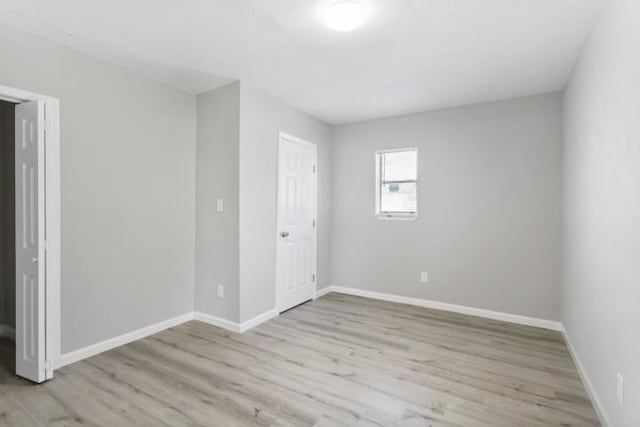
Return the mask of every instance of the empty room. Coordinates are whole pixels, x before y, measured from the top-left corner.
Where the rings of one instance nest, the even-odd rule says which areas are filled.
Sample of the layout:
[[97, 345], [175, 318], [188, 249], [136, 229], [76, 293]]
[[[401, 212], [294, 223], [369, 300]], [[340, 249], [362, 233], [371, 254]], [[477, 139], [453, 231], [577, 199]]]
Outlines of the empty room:
[[640, 0], [0, 0], [0, 426], [41, 426], [547, 427], [640, 427]]

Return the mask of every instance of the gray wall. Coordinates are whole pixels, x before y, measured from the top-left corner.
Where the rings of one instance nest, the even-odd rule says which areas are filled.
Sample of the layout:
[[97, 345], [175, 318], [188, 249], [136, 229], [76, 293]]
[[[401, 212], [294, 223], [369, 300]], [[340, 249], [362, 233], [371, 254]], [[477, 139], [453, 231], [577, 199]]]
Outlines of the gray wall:
[[310, 116], [293, 109], [247, 85], [242, 82], [240, 108], [241, 112], [240, 149], [240, 321], [246, 321], [275, 307], [276, 203], [278, 133], [282, 131], [316, 144], [318, 148], [318, 261], [317, 279], [319, 288], [330, 284], [331, 194], [331, 131], [329, 126]]
[[[333, 285], [426, 299], [552, 320], [560, 319], [561, 233], [561, 163], [562, 149], [561, 96], [557, 94], [545, 95], [417, 114], [336, 127], [333, 133], [333, 236]], [[414, 221], [386, 221], [376, 219], [374, 212], [375, 150], [414, 146], [419, 148], [419, 217]], [[420, 271], [429, 271], [430, 283], [421, 284]]]
[[85, 56], [35, 37], [0, 26], [0, 84], [49, 95], [61, 99], [62, 267], [61, 302], [62, 324], [62, 352], [68, 352], [193, 310], [194, 270], [196, 101], [195, 97], [149, 81], [123, 69]]
[[[239, 144], [240, 122], [240, 83], [234, 83], [198, 96], [198, 123], [196, 181], [197, 185], [196, 208], [196, 262], [195, 307], [196, 311], [224, 318], [235, 322], [239, 322], [239, 213], [238, 209], [239, 197]], [[223, 300], [216, 296], [216, 284], [224, 284], [225, 294]], [[216, 212], [216, 199], [224, 199], [224, 213]]]
[[5, 325], [15, 328], [15, 210], [15, 195], [14, 154], [15, 105], [4, 101], [0, 101], [0, 325]]
[[[640, 426], [640, 266], [640, 3], [636, 0], [611, 0], [606, 5], [604, 13], [575, 69], [565, 94], [566, 169], [565, 246], [566, 273], [563, 295], [563, 310], [564, 324], [594, 388], [614, 427], [631, 427]], [[625, 405], [619, 404], [616, 397], [616, 375], [619, 371], [625, 378]]]

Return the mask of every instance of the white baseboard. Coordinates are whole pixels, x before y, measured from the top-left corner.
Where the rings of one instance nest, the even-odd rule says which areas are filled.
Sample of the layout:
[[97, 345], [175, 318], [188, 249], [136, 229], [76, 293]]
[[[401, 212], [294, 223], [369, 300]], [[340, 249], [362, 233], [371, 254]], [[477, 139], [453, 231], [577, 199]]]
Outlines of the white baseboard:
[[240, 324], [226, 319], [211, 315], [199, 312], [195, 312], [194, 315], [194, 319], [208, 324], [228, 330], [233, 332], [240, 333]]
[[55, 367], [57, 369], [95, 355], [129, 343], [146, 337], [186, 322], [194, 319], [194, 313], [188, 313], [183, 315], [154, 324], [92, 345], [67, 353], [61, 355]]
[[416, 298], [363, 290], [354, 288], [335, 286], [329, 286], [330, 290], [324, 293], [335, 292], [364, 297], [386, 301], [406, 304], [435, 309], [470, 315], [508, 322], [558, 331], [563, 331], [564, 329], [561, 322], [524, 316], [471, 307]]
[[[133, 342], [194, 319], [238, 333], [244, 332], [280, 314], [274, 309], [257, 316], [245, 322], [241, 323], [234, 322], [218, 317], [197, 312], [192, 312], [164, 321], [94, 344], [68, 353], [62, 354], [55, 364], [55, 369], [71, 364], [123, 345]], [[0, 325], [0, 336], [9, 328]]]
[[15, 329], [6, 325], [0, 325], [0, 337], [7, 337], [11, 339], [15, 340], [16, 336], [16, 334]]
[[[497, 320], [554, 330], [562, 333], [574, 363], [589, 396], [599, 417], [603, 427], [611, 426], [608, 416], [589, 378], [568, 334], [565, 330], [561, 322], [547, 320], [446, 303], [416, 298], [395, 295], [339, 286], [328, 286], [317, 291], [314, 299], [319, 298], [329, 293], [334, 292], [386, 301], [442, 310], [471, 315]], [[146, 337], [194, 319], [202, 322], [238, 333], [242, 333], [279, 315], [277, 310], [273, 309], [242, 323], [235, 322], [199, 312], [189, 313], [136, 330], [69, 353], [61, 355], [55, 368], [59, 368], [112, 349]], [[6, 336], [15, 339], [15, 329], [0, 324], [0, 336]]]
[[279, 315], [279, 312], [275, 309], [271, 310], [242, 323], [239, 326], [240, 333], [242, 333], [263, 323]]
[[[603, 406], [581, 362], [569, 336], [560, 322], [505, 313], [471, 307], [396, 295], [338, 286], [328, 286], [317, 291], [314, 299], [319, 298], [329, 293], [334, 292], [386, 301], [442, 310], [471, 315], [497, 320], [558, 331], [562, 333], [577, 370], [588, 393], [601, 422], [604, 427], [611, 426]], [[277, 310], [273, 309], [242, 323], [235, 322], [199, 312], [189, 313], [136, 330], [69, 353], [61, 355], [55, 367], [57, 369], [95, 355], [146, 337], [194, 319], [200, 321], [238, 333], [242, 333], [279, 315]], [[15, 339], [15, 329], [0, 324], [0, 336], [7, 336]]]
[[580, 377], [603, 427], [613, 426], [612, 425], [601, 401], [593, 386], [587, 373], [569, 336], [567, 331], [563, 329], [562, 333], [565, 341]]
[[242, 333], [263, 323], [279, 315], [278, 310], [273, 309], [242, 323], [234, 322], [223, 318], [199, 312], [194, 313], [194, 318], [199, 321], [237, 333]]
[[315, 299], [319, 298], [333, 291], [332, 286], [328, 286], [321, 289], [317, 290], [315, 295], [314, 298]]

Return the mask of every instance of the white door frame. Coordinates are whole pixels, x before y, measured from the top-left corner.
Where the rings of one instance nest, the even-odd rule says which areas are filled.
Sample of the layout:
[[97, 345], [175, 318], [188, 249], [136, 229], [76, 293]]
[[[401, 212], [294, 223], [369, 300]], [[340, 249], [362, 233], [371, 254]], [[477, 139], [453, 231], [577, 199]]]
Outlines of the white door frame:
[[313, 143], [291, 135], [280, 130], [278, 140], [278, 150], [277, 155], [278, 161], [276, 175], [277, 184], [276, 199], [276, 228], [275, 232], [276, 244], [276, 266], [275, 295], [276, 311], [281, 312], [281, 298], [279, 286], [278, 268], [279, 258], [279, 244], [281, 239], [280, 234], [281, 226], [280, 222], [278, 194], [279, 194], [280, 154], [280, 150], [281, 142], [285, 140], [296, 143], [306, 145], [313, 148], [315, 153], [315, 172], [313, 178], [314, 196], [314, 201], [313, 214], [314, 218], [312, 254], [312, 266], [314, 278], [312, 282], [312, 299], [317, 293], [317, 235], [318, 187], [317, 183], [318, 171], [317, 145]]
[[45, 218], [46, 238], [45, 295], [45, 359], [46, 379], [53, 378], [53, 370], [59, 366], [61, 350], [60, 341], [60, 290], [61, 268], [61, 236], [60, 161], [60, 116], [59, 99], [0, 85], [0, 99], [12, 102], [44, 101], [45, 107]]

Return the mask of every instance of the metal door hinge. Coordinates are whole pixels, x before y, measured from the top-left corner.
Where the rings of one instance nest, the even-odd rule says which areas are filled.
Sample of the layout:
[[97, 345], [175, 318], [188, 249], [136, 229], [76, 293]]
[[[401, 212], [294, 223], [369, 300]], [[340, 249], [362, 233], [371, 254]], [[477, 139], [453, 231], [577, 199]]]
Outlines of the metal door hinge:
[[317, 172], [316, 171], [316, 165], [313, 165], [313, 173]]
[[312, 281], [315, 282], [316, 280], [316, 276], [314, 273], [312, 276]]
[[312, 225], [314, 227], [316, 227], [316, 220], [313, 220]]

